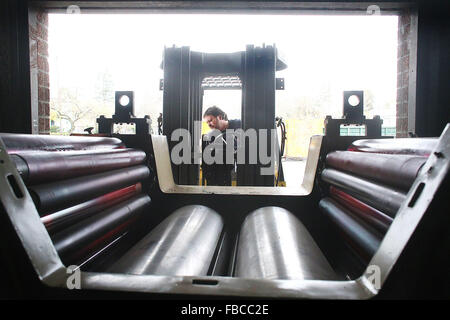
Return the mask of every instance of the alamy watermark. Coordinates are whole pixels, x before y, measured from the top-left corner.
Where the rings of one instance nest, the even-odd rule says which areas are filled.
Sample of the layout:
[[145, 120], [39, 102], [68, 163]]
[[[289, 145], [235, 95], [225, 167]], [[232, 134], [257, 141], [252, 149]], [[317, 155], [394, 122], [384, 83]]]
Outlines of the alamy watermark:
[[367, 278], [373, 285], [375, 289], [380, 290], [381, 288], [381, 270], [379, 266], [377, 265], [369, 265], [366, 272], [367, 274]]
[[377, 16], [381, 14], [381, 10], [379, 6], [377, 5], [369, 5], [366, 10], [366, 12], [368, 15], [372, 15]]
[[[181, 128], [173, 131], [170, 139], [174, 142], [179, 142], [171, 149], [171, 160], [175, 165], [186, 164], [201, 164], [203, 157], [203, 162], [208, 165], [215, 164], [223, 164], [234, 165], [235, 161], [238, 164], [260, 164], [264, 166], [260, 170], [261, 175], [272, 175], [274, 172], [275, 164], [279, 157], [276, 129], [248, 129], [244, 131], [243, 129], [227, 129], [224, 133], [218, 130], [214, 130], [203, 136], [203, 141], [210, 142], [201, 153], [200, 141], [201, 121], [194, 121], [194, 134], [193, 141], [190, 132], [186, 129]], [[248, 152], [246, 157], [246, 145], [248, 145]]]
[[80, 14], [81, 12], [81, 10], [79, 6], [75, 5], [69, 5], [66, 9], [66, 13], [69, 14]]
[[67, 267], [66, 273], [69, 274], [69, 275], [66, 281], [66, 285], [69, 290], [76, 289], [81, 289], [81, 272], [79, 268], [80, 267], [75, 265], [71, 265]]

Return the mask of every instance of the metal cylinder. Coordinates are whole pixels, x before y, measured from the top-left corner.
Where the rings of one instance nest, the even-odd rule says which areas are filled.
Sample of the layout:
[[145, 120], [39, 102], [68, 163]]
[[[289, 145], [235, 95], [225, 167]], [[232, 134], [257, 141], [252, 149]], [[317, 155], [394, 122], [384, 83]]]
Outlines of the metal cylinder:
[[332, 169], [325, 169], [321, 175], [322, 180], [343, 189], [351, 195], [361, 200], [392, 217], [396, 214], [401, 205], [405, 201], [406, 196], [403, 192], [375, 183]]
[[348, 209], [357, 216], [366, 222], [380, 232], [386, 233], [393, 219], [380, 211], [370, 206], [346, 193], [338, 189], [333, 186], [330, 186], [330, 194], [332, 198]]
[[354, 141], [348, 149], [350, 151], [355, 151], [375, 153], [396, 154], [405, 154], [421, 156], [429, 156], [437, 146], [438, 138], [396, 138], [394, 139], [365, 139]]
[[264, 207], [254, 211], [247, 216], [241, 228], [236, 259], [235, 276], [245, 278], [284, 279], [305, 279], [336, 280], [336, 275], [323, 254], [307, 230], [299, 220], [287, 210], [277, 207]]
[[115, 206], [110, 208], [103, 212], [90, 217], [79, 222], [57, 233], [51, 237], [53, 241], [55, 248], [63, 261], [76, 261], [90, 254], [99, 248], [101, 248], [109, 241], [122, 234], [137, 217], [137, 215], [143, 212], [150, 203], [150, 198], [146, 195], [138, 195]]
[[102, 211], [132, 197], [141, 192], [141, 185], [140, 183], [115, 191], [96, 198], [54, 213], [40, 218], [51, 235], [73, 224], [94, 214]]
[[223, 222], [221, 216], [213, 210], [204, 206], [196, 205], [189, 205], [176, 210], [125, 254], [121, 259], [111, 266], [108, 272], [114, 273], [168, 275], [191, 276], [202, 276], [207, 275], [210, 266], [223, 228]]
[[113, 249], [109, 246], [111, 246], [122, 244], [119, 242], [124, 241], [125, 236], [131, 232], [131, 228], [136, 221], [138, 217], [133, 217], [123, 223], [109, 232], [99, 239], [95, 241], [90, 244], [83, 247], [71, 255], [67, 257], [62, 258], [63, 263], [68, 264], [75, 265], [79, 266], [83, 270], [88, 270], [89, 266], [89, 263], [94, 263], [96, 259], [101, 259], [103, 255], [108, 255], [108, 249]]
[[10, 158], [15, 165], [16, 168], [23, 181], [25, 182], [28, 180], [29, 172], [28, 164], [26, 162], [23, 158], [16, 154], [12, 154], [11, 153]]
[[85, 257], [77, 264], [81, 270], [88, 271], [96, 272], [100, 272], [104, 270], [106, 265], [107, 265], [116, 258], [118, 254], [122, 249], [124, 247], [129, 247], [127, 243], [128, 243], [130, 235], [130, 229], [129, 229], [116, 236], [106, 243], [100, 248], [90, 255]]
[[29, 187], [29, 191], [40, 214], [42, 215], [66, 208], [94, 198], [107, 193], [136, 183], [146, 179], [149, 175], [149, 169], [145, 166], [141, 165], [97, 174], [78, 178], [74, 178], [62, 181], [39, 185]]
[[351, 173], [359, 176], [373, 180], [395, 187], [405, 190], [409, 189], [418, 175], [419, 171], [426, 161], [426, 157], [413, 156], [407, 155], [377, 154], [376, 153], [370, 154], [360, 152], [342, 151], [336, 151], [328, 154], [326, 158], [326, 162], [327, 166]]
[[145, 159], [146, 155], [143, 151], [132, 149], [101, 149], [99, 150], [61, 151], [49, 152], [45, 151], [27, 152], [20, 153], [10, 156], [14, 162], [25, 183], [30, 184], [36, 184], [82, 176], [141, 164]]
[[18, 134], [6, 133], [0, 133], [0, 137], [4, 142], [9, 154], [13, 154], [24, 150], [33, 151], [31, 150], [50, 151], [84, 150], [101, 149], [106, 149], [123, 148], [124, 145], [120, 139], [107, 137], [94, 137], [68, 136], [46, 135]]
[[346, 240], [350, 245], [360, 256], [364, 260], [368, 262], [377, 250], [382, 240], [382, 235], [373, 231], [365, 224], [360, 220], [356, 218], [350, 212], [333, 200], [329, 198], [324, 198], [319, 203], [320, 210], [330, 218], [344, 236]]

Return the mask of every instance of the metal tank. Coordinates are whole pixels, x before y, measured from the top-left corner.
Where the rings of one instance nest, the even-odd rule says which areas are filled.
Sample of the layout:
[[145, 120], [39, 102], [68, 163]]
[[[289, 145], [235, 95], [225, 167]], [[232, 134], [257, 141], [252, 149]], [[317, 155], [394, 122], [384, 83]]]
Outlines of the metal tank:
[[114, 273], [164, 275], [195, 276], [207, 275], [223, 229], [222, 217], [212, 209], [201, 205], [190, 205], [179, 208], [175, 211], [133, 247], [122, 257], [109, 268], [108, 272]]
[[310, 279], [331, 280], [338, 278], [323, 254], [306, 228], [295, 216], [285, 209], [278, 207], [264, 207], [254, 211], [247, 216], [240, 231], [236, 261], [235, 276], [243, 278], [288, 279]]

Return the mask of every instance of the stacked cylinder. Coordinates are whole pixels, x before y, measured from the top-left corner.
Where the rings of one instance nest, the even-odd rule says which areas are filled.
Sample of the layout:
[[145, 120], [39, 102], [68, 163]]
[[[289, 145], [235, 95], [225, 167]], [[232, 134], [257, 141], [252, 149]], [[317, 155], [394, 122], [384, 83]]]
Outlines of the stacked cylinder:
[[67, 265], [81, 265], [92, 258], [125, 235], [151, 202], [149, 196], [142, 193], [142, 184], [150, 175], [149, 169], [144, 163], [147, 156], [144, 151], [126, 148], [118, 138], [98, 137], [27, 135], [25, 134], [0, 134], [7, 148], [10, 158], [14, 163], [33, 200], [42, 222], [45, 226], [63, 263]]
[[334, 224], [346, 243], [364, 262], [368, 263], [377, 250], [383, 238], [396, 215], [406, 198], [407, 193], [413, 184], [422, 167], [436, 145], [438, 139], [430, 138], [421, 139], [415, 138], [409, 139], [383, 139], [357, 140], [345, 151], [335, 151], [328, 154], [325, 162], [326, 166], [321, 174], [321, 178], [326, 184], [327, 197], [323, 198], [319, 203], [319, 208]]

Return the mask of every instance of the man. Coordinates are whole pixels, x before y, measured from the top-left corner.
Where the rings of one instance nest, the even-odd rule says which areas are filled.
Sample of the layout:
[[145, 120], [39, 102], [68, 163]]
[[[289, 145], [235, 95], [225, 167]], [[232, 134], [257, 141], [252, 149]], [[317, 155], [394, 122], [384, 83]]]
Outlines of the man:
[[228, 120], [226, 113], [216, 106], [212, 106], [207, 109], [204, 114], [203, 118], [211, 129], [216, 129], [224, 133], [226, 129], [236, 129], [241, 128], [241, 120], [235, 119], [237, 120]]
[[[234, 171], [235, 164], [225, 164], [226, 155], [224, 146], [224, 164], [214, 164], [210, 165], [202, 164], [202, 171], [208, 185], [231, 186], [231, 172]], [[210, 134], [215, 130], [219, 130], [223, 134], [222, 138], [225, 143], [226, 136], [225, 134], [227, 129], [236, 129], [241, 128], [241, 120], [228, 120], [226, 113], [216, 106], [211, 106], [204, 113], [203, 118], [212, 130], [209, 134]], [[213, 137], [208, 138], [209, 143], [214, 142]], [[203, 150], [207, 145], [203, 144]]]

